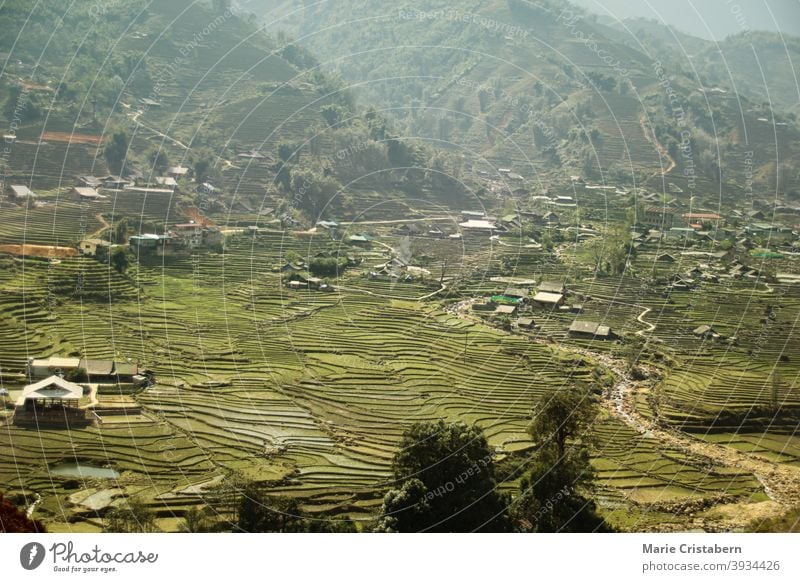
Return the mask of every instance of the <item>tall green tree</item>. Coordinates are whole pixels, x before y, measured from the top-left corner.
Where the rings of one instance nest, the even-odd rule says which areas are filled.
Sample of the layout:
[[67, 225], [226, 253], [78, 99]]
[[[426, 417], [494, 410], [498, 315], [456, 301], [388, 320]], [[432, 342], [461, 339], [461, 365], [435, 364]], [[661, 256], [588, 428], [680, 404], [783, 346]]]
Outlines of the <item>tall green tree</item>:
[[121, 274], [125, 273], [130, 265], [127, 250], [122, 247], [115, 248], [110, 257], [111, 264], [116, 271]]
[[496, 491], [495, 472], [492, 452], [481, 429], [461, 422], [450, 423], [440, 420], [415, 424], [405, 434], [393, 461], [393, 477], [398, 486], [386, 494], [376, 531], [393, 532], [498, 532], [509, 531], [511, 526], [506, 511], [507, 499]]
[[594, 474], [587, 448], [582, 437], [597, 414], [597, 409], [589, 393], [574, 389], [560, 390], [543, 395], [535, 407], [529, 432], [534, 440], [540, 445], [528, 472], [521, 481], [520, 492], [514, 503], [512, 512], [522, 531], [549, 532], [576, 532], [611, 531], [599, 514], [591, 496], [591, 490]]
[[540, 398], [534, 407], [532, 423], [529, 428], [529, 432], [534, 439], [545, 444], [553, 443], [560, 457], [566, 453], [567, 439], [576, 439], [596, 415], [596, 408], [590, 394], [576, 389], [564, 389], [547, 393]]
[[105, 148], [105, 157], [109, 167], [115, 174], [122, 174], [125, 166], [125, 162], [129, 147], [129, 137], [125, 131], [119, 131], [112, 134], [111, 138], [107, 142]]

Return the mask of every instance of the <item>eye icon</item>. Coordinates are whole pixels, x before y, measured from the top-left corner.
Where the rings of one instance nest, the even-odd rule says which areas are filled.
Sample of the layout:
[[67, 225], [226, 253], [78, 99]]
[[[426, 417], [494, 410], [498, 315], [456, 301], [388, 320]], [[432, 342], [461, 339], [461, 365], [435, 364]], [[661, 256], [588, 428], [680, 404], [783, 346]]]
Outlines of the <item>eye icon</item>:
[[20, 562], [23, 568], [27, 570], [33, 570], [39, 567], [45, 558], [45, 549], [43, 545], [37, 542], [30, 542], [23, 546], [20, 552]]

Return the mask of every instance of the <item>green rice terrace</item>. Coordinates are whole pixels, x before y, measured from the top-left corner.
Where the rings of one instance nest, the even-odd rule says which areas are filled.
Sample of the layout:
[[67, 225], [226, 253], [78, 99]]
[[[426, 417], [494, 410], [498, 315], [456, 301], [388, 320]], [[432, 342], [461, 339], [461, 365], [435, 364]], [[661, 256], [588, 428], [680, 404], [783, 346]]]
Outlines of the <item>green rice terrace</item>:
[[[676, 271], [652, 258], [663, 249], [642, 247], [625, 278], [595, 277], [582, 259], [581, 243], [562, 243], [557, 253], [531, 247], [523, 237], [434, 239], [399, 235], [395, 225], [351, 225], [347, 231], [372, 233], [369, 247], [278, 229], [262, 229], [254, 235], [232, 230], [222, 251], [142, 260], [123, 275], [96, 259], [80, 256], [57, 259], [2, 254], [0, 371], [12, 401], [25, 382], [21, 374], [29, 357], [69, 355], [132, 361], [153, 372], [157, 383], [134, 394], [100, 390], [96, 411], [102, 421], [84, 429], [28, 429], [7, 422], [1, 431], [0, 483], [7, 490], [37, 501], [36, 514], [53, 530], [90, 530], [100, 527], [99, 516], [124, 494], [144, 496], [167, 531], [190, 506], [222, 500], [231, 474], [267, 484], [274, 493], [297, 498], [309, 512], [369, 521], [378, 509], [389, 478], [391, 460], [404, 429], [419, 420], [459, 419], [482, 427], [501, 464], [524, 459], [536, 446], [526, 431], [536, 399], [547, 391], [577, 385], [593, 388], [607, 405], [591, 430], [598, 503], [609, 522], [623, 529], [735, 529], [775, 512], [784, 499], [763, 471], [789, 471], [800, 466], [800, 439], [796, 435], [800, 396], [795, 386], [797, 342], [794, 326], [800, 305], [797, 287], [747, 280], [704, 282], [692, 291], [662, 292], [659, 274]], [[535, 286], [546, 280], [564, 281], [569, 297], [581, 298], [581, 320], [596, 319], [613, 328], [617, 341], [580, 338], [567, 333], [575, 313], [524, 306], [536, 323], [534, 328], [511, 327], [469, 305], [506, 294], [507, 279]], [[284, 264], [320, 255], [347, 256], [356, 264], [329, 281], [329, 290], [290, 288]], [[368, 275], [400, 249], [423, 262], [425, 275], [406, 281]], [[55, 220], [45, 211], [28, 214], [30, 239], [42, 242], [74, 207], [65, 203]], [[49, 467], [69, 462], [114, 469], [114, 478], [54, 474]], [[625, 362], [634, 343], [645, 378], [629, 380]], [[701, 324], [711, 324], [726, 341], [692, 333]], [[20, 234], [4, 221], [2, 240], [17, 240]], [[513, 472], [499, 487], [511, 493], [518, 486]], [[739, 451], [755, 459], [752, 464], [730, 462]], [[65, 245], [74, 233], [65, 229], [57, 238]]]
[[0, 6], [0, 22], [24, 30], [15, 43], [1, 38], [0, 121], [4, 127], [0, 203], [0, 492], [52, 531], [99, 532], [131, 499], [144, 504], [162, 531], [180, 531], [201, 509], [232, 525], [248, 486], [314, 520], [352, 523], [359, 532], [376, 529], [395, 486], [401, 443], [421, 421], [462, 421], [484, 432], [505, 509], [525, 505], [528, 477], [554, 445], [534, 430], [541, 401], [579, 392], [591, 406], [592, 420], [559, 444], [580, 452], [589, 477], [572, 488], [594, 501], [603, 525], [617, 531], [750, 531], [783, 518], [800, 505], [800, 205], [797, 112], [771, 111], [760, 97], [692, 77], [688, 66], [653, 39], [622, 43], [612, 28], [587, 17], [572, 30], [556, 16], [561, 3], [488, 0], [472, 7], [495, 22], [517, 22], [535, 34], [513, 35], [451, 20], [382, 18], [366, 28], [331, 23], [387, 9], [376, 1], [326, 2], [295, 11], [293, 4], [258, 0], [244, 12], [225, 1], [122, 0], [104, 5], [103, 18], [69, 0], [27, 5], [11, 0]]

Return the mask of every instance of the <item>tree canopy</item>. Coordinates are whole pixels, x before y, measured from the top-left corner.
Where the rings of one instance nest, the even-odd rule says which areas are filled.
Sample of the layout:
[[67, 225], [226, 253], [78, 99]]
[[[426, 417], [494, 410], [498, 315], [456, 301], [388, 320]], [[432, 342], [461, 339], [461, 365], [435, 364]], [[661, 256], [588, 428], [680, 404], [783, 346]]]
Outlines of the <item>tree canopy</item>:
[[534, 409], [533, 421], [528, 429], [532, 438], [541, 444], [527, 474], [521, 481], [520, 490], [512, 511], [522, 531], [549, 532], [577, 532], [610, 531], [609, 527], [597, 513], [595, 504], [589, 495], [594, 475], [587, 448], [580, 439], [596, 415], [596, 407], [589, 393], [573, 389], [559, 390], [543, 395]]
[[450, 423], [440, 420], [415, 424], [405, 434], [393, 462], [393, 476], [397, 486], [385, 495], [382, 514], [375, 530], [389, 532], [501, 532], [511, 530], [506, 513], [507, 500], [496, 491], [493, 454], [481, 429], [461, 422]]

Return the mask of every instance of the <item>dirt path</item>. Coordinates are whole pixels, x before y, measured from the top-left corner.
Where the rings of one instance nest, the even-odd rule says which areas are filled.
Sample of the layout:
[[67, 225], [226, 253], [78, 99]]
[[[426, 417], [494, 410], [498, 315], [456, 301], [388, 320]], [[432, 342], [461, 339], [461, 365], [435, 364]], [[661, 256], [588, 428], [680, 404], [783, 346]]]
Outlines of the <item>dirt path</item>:
[[[674, 429], [666, 428], [643, 416], [635, 409], [635, 396], [642, 388], [621, 375], [621, 371], [609, 365], [619, 379], [611, 389], [605, 402], [606, 408], [631, 427], [641, 433], [646, 434], [664, 444], [678, 449], [696, 458], [708, 459], [716, 464], [752, 473], [762, 484], [767, 495], [774, 501], [784, 506], [793, 506], [800, 503], [800, 470], [791, 466], [780, 464], [754, 454], [741, 452], [731, 447], [706, 442]], [[612, 366], [618, 366], [618, 362], [613, 362]]]
[[656, 329], [655, 325], [648, 322], [643, 319], [652, 309], [648, 307], [643, 307], [644, 311], [637, 317], [637, 321], [649, 327], [646, 329], [640, 330], [636, 332], [636, 335], [642, 336], [646, 333], [652, 332]]
[[194, 206], [190, 206], [183, 209], [182, 214], [187, 218], [197, 224], [207, 227], [213, 227], [217, 225], [209, 218], [204, 215], [200, 209]]
[[[767, 496], [785, 509], [800, 504], [800, 468], [781, 464], [755, 454], [742, 452], [728, 446], [703, 441], [681, 431], [664, 426], [640, 414], [635, 405], [637, 393], [646, 389], [642, 384], [633, 381], [627, 376], [627, 362], [609, 355], [582, 348], [559, 346], [565, 350], [591, 358], [611, 371], [617, 377], [614, 385], [605, 392], [602, 406], [617, 418], [639, 433], [654, 439], [665, 446], [676, 449], [706, 465], [711, 464], [752, 473], [762, 485]], [[468, 299], [453, 306], [450, 311], [465, 319], [484, 323], [470, 314], [470, 306], [475, 299]], [[531, 341], [551, 346], [543, 339], [530, 337]], [[743, 517], [741, 525], [746, 525], [747, 519]], [[781, 507], [776, 507], [775, 513], [780, 513]], [[640, 321], [647, 311], [640, 315]], [[656, 370], [650, 369], [651, 374]]]
[[102, 233], [111, 227], [111, 225], [104, 217], [101, 212], [95, 215], [96, 220], [101, 223], [101, 226], [90, 234], [87, 238], [95, 238], [99, 237]]
[[645, 139], [649, 142], [654, 145], [661, 156], [669, 160], [669, 164], [667, 168], [656, 173], [656, 175], [664, 176], [670, 173], [677, 165], [674, 159], [669, 154], [652, 133], [648, 129], [646, 125], [646, 120], [645, 116], [640, 116], [640, 125], [644, 134]]
[[133, 122], [145, 129], [182, 148], [187, 151], [191, 149], [189, 146], [178, 140], [142, 122], [139, 118], [143, 112], [141, 111], [136, 111], [131, 118]]
[[32, 256], [50, 258], [56, 258], [75, 257], [81, 255], [76, 248], [70, 247], [27, 244], [22, 245], [18, 244], [2, 244], [0, 247], [0, 252], [16, 255], [25, 256]]

